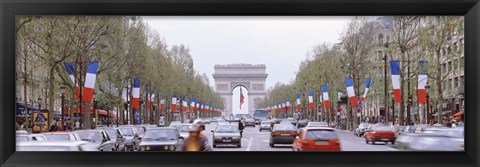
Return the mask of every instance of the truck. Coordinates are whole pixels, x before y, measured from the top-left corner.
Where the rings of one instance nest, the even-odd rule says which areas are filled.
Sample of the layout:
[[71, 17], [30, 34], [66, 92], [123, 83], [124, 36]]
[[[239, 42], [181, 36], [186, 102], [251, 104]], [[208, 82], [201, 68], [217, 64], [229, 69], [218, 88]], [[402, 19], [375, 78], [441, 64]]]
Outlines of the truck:
[[254, 113], [253, 115], [254, 121], [255, 119], [255, 124], [260, 124], [260, 122], [269, 118], [269, 115], [265, 108], [257, 108]]

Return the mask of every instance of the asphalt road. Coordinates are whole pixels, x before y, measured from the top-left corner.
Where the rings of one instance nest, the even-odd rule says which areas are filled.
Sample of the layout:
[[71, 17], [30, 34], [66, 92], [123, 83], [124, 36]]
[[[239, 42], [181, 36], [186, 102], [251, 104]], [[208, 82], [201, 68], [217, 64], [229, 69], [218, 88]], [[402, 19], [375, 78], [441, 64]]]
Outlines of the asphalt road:
[[[215, 148], [211, 148], [215, 151], [293, 151], [290, 144], [283, 145], [277, 144], [272, 149], [269, 145], [270, 131], [259, 131], [259, 127], [258, 125], [255, 127], [245, 127], [241, 141], [242, 143], [241, 148], [237, 148], [235, 145], [227, 146], [220, 145]], [[378, 142], [374, 145], [370, 144], [366, 144], [364, 138], [357, 137], [353, 135], [353, 132], [343, 131], [338, 130], [337, 133], [339, 137], [342, 151], [395, 151], [395, 149], [391, 148], [391, 143], [386, 144]], [[206, 124], [206, 130], [202, 132], [207, 136], [211, 147], [212, 136], [211, 130], [214, 130], [217, 125], [216, 123]]]

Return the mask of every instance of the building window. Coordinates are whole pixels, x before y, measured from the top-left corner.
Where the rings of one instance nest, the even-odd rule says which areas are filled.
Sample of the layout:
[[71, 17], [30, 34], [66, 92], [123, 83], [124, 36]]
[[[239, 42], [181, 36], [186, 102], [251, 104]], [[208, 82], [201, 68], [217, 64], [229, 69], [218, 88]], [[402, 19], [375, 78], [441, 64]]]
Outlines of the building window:
[[378, 45], [381, 46], [384, 44], [384, 38], [383, 34], [380, 34], [378, 38], [379, 38], [379, 42]]
[[448, 73], [449, 72], [453, 71], [452, 64], [452, 62], [449, 62], [448, 65], [448, 71], [449, 69]]
[[464, 87], [464, 76], [461, 76], [460, 79], [460, 86], [463, 87]]
[[459, 87], [458, 78], [457, 76], [454, 80], [454, 88], [458, 88]]

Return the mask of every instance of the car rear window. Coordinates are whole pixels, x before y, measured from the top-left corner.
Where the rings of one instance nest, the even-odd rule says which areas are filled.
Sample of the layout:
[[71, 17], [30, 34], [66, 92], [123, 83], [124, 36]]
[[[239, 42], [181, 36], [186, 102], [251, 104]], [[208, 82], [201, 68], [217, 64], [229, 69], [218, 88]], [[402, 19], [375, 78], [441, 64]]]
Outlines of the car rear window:
[[291, 124], [277, 124], [276, 126], [275, 124], [274, 131], [293, 131], [295, 130], [295, 126], [294, 126]]
[[328, 130], [308, 130], [306, 134], [306, 139], [336, 139], [337, 137], [336, 133], [334, 131]]
[[375, 129], [373, 130], [378, 131], [392, 131], [393, 129], [391, 127], [387, 126], [378, 126], [373, 128]]
[[69, 141], [70, 139], [69, 135], [67, 134], [45, 134], [45, 135], [47, 139], [47, 140], [52, 141]]
[[261, 122], [261, 125], [270, 125], [270, 122]]

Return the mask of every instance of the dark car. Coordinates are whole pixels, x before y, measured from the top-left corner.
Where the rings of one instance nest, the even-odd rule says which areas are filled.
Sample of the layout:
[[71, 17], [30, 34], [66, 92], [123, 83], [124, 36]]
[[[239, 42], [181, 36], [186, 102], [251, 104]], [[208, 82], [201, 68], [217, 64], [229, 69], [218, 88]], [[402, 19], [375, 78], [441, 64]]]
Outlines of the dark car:
[[460, 146], [451, 136], [434, 133], [404, 133], [398, 137], [393, 147], [401, 151], [464, 151]]
[[282, 124], [275, 124], [273, 129], [272, 130], [270, 137], [269, 143], [270, 147], [274, 147], [275, 144], [292, 144], [296, 136], [298, 135], [297, 128], [293, 125], [289, 123], [284, 123]]
[[229, 124], [219, 124], [221, 125], [217, 125], [216, 129], [211, 131], [213, 134], [213, 147], [216, 148], [218, 144], [227, 144], [236, 145], [237, 147], [241, 147], [241, 137], [240, 132], [237, 125]]
[[117, 128], [105, 128], [104, 130], [106, 131], [109, 136], [114, 142], [114, 146], [116, 151], [122, 150], [123, 151], [127, 151], [126, 144], [126, 138], [121, 130]]
[[146, 132], [143, 139], [142, 140], [139, 145], [139, 150], [142, 151], [175, 151], [180, 145], [180, 140], [183, 140], [176, 128], [170, 127], [160, 127], [156, 128], [149, 128]]
[[254, 119], [248, 118], [244, 121], [244, 126], [247, 127], [247, 126], [251, 126], [255, 127], [255, 123]]
[[364, 135], [365, 129], [367, 129], [370, 124], [366, 123], [363, 123], [361, 124], [355, 129], [354, 134], [355, 136], [362, 137]]
[[309, 121], [307, 120], [299, 120], [297, 123], [297, 128], [301, 128], [306, 127]]
[[133, 126], [122, 126], [118, 129], [120, 129], [124, 135], [126, 139], [126, 149], [134, 151], [138, 149], [139, 144], [141, 140], [141, 139], [138, 134], [136, 130]]
[[114, 142], [114, 140], [110, 139], [109, 135], [107, 134], [105, 130], [97, 129], [93, 129], [95, 130], [83, 130], [75, 131], [78, 135], [82, 141], [86, 141], [91, 143], [100, 151], [115, 151]]

